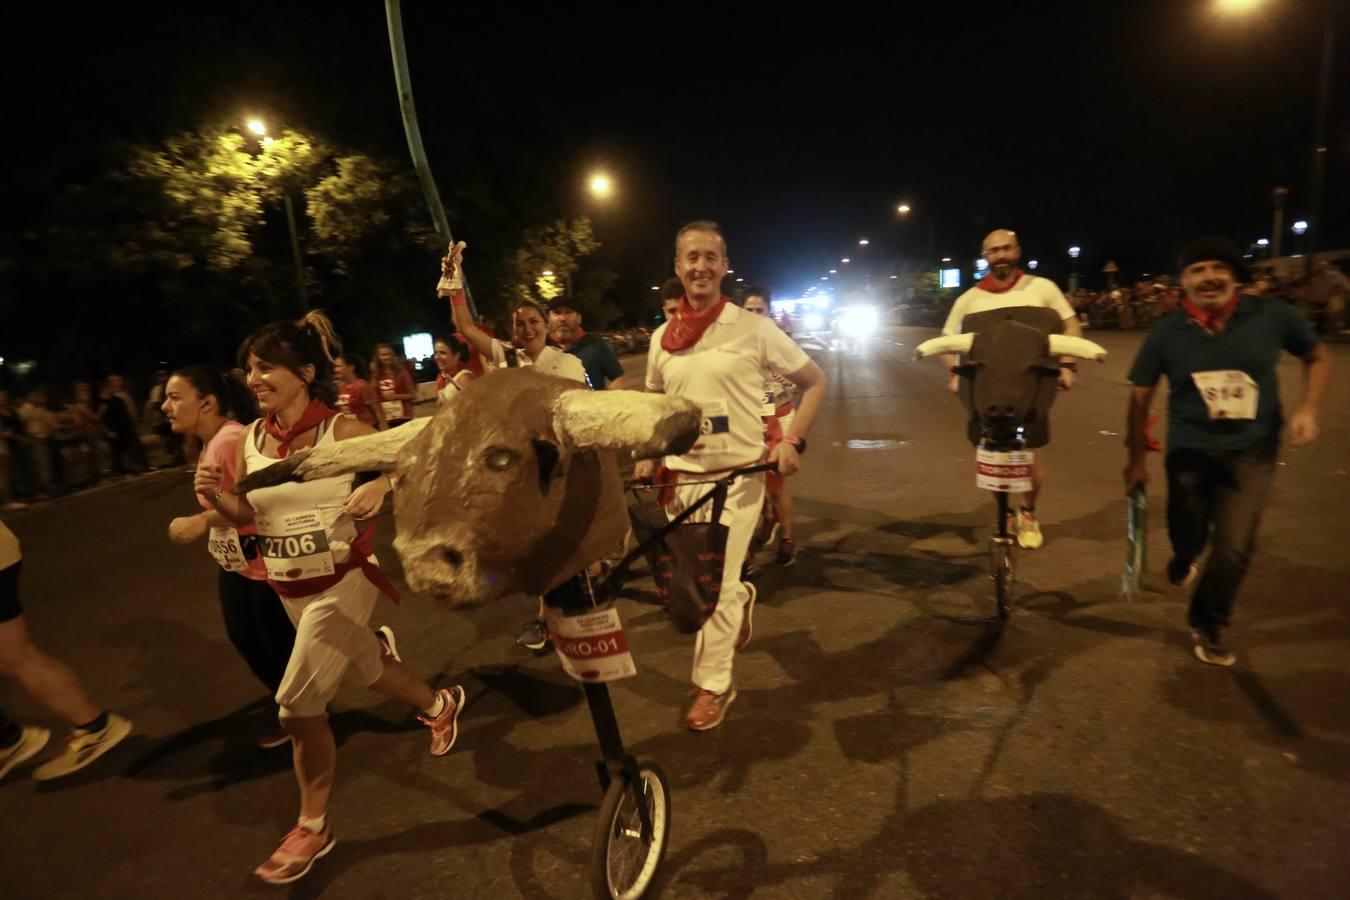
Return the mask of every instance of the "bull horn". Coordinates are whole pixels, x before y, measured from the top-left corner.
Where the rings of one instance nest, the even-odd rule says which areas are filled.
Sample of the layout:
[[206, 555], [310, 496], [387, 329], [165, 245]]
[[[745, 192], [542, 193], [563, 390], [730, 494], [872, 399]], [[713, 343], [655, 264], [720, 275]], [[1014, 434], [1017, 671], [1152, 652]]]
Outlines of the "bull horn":
[[432, 417], [422, 417], [385, 431], [341, 441], [331, 441], [297, 452], [238, 481], [233, 492], [241, 495], [251, 490], [278, 485], [290, 481], [304, 481], [356, 472], [390, 472], [394, 470], [399, 451], [432, 421]]
[[1104, 363], [1108, 352], [1098, 344], [1084, 338], [1065, 335], [1051, 334], [1048, 339], [1049, 343], [1049, 356], [1070, 356]]
[[555, 431], [563, 442], [576, 448], [629, 452], [635, 460], [686, 452], [698, 437], [702, 414], [697, 406], [685, 399], [658, 394], [624, 390], [595, 392], [578, 389], [564, 392], [553, 403], [553, 422]]
[[943, 354], [969, 354], [974, 338], [974, 333], [965, 333], [967, 334], [947, 335], [930, 339], [920, 344], [915, 351], [915, 359], [922, 359]]

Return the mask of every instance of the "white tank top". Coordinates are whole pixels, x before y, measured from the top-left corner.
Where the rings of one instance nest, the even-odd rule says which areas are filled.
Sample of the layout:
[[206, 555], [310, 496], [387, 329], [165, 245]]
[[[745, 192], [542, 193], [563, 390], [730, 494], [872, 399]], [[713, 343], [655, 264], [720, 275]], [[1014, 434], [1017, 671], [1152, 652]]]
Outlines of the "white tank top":
[[[247, 499], [254, 510], [259, 540], [259, 549], [269, 578], [278, 581], [291, 581], [333, 575], [336, 565], [347, 561], [357, 532], [353, 519], [341, 511], [352, 493], [354, 474], [348, 474], [301, 482], [292, 482], [248, 492]], [[259, 448], [260, 420], [255, 420], [244, 436], [244, 469], [248, 474], [275, 464], [280, 460], [265, 456]], [[335, 440], [332, 420], [320, 425], [314, 447]]]

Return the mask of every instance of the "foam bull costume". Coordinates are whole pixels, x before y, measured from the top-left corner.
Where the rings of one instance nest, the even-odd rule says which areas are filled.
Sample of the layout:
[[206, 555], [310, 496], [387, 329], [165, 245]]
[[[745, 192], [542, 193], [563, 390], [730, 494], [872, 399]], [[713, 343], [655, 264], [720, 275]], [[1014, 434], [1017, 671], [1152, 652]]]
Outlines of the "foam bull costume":
[[[308, 480], [350, 472], [393, 472], [397, 550], [412, 589], [457, 605], [492, 600], [511, 593], [544, 594], [550, 607], [561, 612], [559, 650], [565, 666], [580, 644], [622, 654], [632, 675], [626, 640], [614, 609], [593, 609], [584, 567], [621, 545], [629, 521], [616, 453], [645, 458], [685, 453], [698, 438], [702, 412], [689, 401], [664, 395], [621, 391], [593, 392], [576, 382], [526, 368], [500, 368], [468, 383], [432, 417], [415, 420], [393, 430], [300, 451], [239, 482], [234, 490], [243, 492], [287, 480]], [[582, 684], [603, 760], [595, 767], [604, 796], [593, 840], [590, 880], [596, 897], [638, 897], [644, 894], [663, 858], [669, 835], [670, 788], [657, 764], [638, 760], [624, 748], [605, 676], [569, 670]]]
[[454, 605], [488, 601], [512, 593], [540, 595], [560, 585], [622, 544], [628, 524], [623, 485], [616, 461], [617, 452], [639, 459], [686, 452], [699, 435], [700, 413], [695, 405], [679, 398], [626, 391], [596, 393], [574, 382], [523, 368], [503, 368], [474, 380], [432, 417], [416, 419], [396, 429], [300, 451], [240, 481], [234, 489], [240, 493], [289, 480], [308, 480], [351, 472], [393, 472], [396, 546], [410, 587]]

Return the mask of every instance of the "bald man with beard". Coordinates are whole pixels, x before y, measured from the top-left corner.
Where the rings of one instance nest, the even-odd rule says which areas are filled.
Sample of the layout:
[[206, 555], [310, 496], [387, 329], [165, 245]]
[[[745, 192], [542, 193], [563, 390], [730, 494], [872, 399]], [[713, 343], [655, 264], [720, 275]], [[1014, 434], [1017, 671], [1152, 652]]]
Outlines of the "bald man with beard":
[[[964, 316], [1002, 308], [1027, 306], [1053, 308], [1063, 320], [1063, 333], [1072, 336], [1082, 336], [1082, 329], [1077, 317], [1060, 290], [1051, 280], [1024, 273], [1019, 267], [1021, 248], [1016, 232], [999, 228], [984, 238], [981, 255], [989, 264], [990, 272], [956, 300], [943, 327], [943, 335], [961, 334]], [[1015, 515], [1019, 546], [1029, 549], [1039, 548], [1044, 543], [1036, 512], [1036, 501], [1044, 483], [1045, 472], [1041, 457], [1037, 454], [1032, 473], [1032, 491], [1022, 496], [1022, 505]], [[1064, 358], [1059, 380], [1060, 390], [1072, 389], [1075, 377], [1074, 359]], [[949, 371], [949, 387], [954, 392], [959, 391], [959, 376], [950, 370], [959, 362], [955, 355], [943, 357]], [[1039, 449], [1049, 439], [1032, 433], [1027, 438], [1028, 449]]]

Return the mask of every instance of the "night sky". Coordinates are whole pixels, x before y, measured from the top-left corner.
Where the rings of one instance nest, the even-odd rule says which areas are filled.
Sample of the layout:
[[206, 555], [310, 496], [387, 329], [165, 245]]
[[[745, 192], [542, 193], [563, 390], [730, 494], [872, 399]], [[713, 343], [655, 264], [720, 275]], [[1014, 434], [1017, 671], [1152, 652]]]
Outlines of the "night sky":
[[[621, 194], [596, 220], [626, 290], [645, 290], [668, 272], [671, 234], [684, 220], [706, 216], [724, 224], [737, 273], [772, 284], [780, 295], [798, 293], [866, 237], [879, 253], [923, 255], [932, 229], [935, 254], [972, 260], [985, 231], [1011, 226], [1052, 276], [1070, 244], [1083, 245], [1085, 272], [1117, 257], [1127, 273], [1169, 268], [1182, 240], [1215, 232], [1246, 242], [1269, 233], [1271, 187], [1289, 186], [1289, 220], [1306, 216], [1315, 89], [1324, 16], [1320, 3], [1267, 0], [1265, 11], [1242, 23], [1214, 19], [1207, 0], [1141, 0], [1128, 3], [936, 4], [865, 13], [826, 6], [751, 15], [677, 3], [637, 8], [541, 14], [515, 4], [404, 3], [416, 99], [432, 164], [460, 236], [474, 244], [476, 224], [455, 213], [454, 193], [510, 183], [538, 185], [538, 221], [561, 212], [593, 212], [582, 188], [588, 168], [603, 164], [616, 176]], [[214, 117], [256, 115], [407, 162], [381, 2], [274, 3], [42, 5], [26, 4], [8, 14], [5, 61], [9, 97], [5, 171], [10, 216], [31, 216], [48, 187], [89, 177], [114, 141], [151, 141]], [[1324, 247], [1349, 244], [1350, 44], [1342, 34], [1333, 84]], [[452, 159], [476, 160], [472, 186]], [[916, 210], [903, 224], [893, 211], [902, 199]]]

